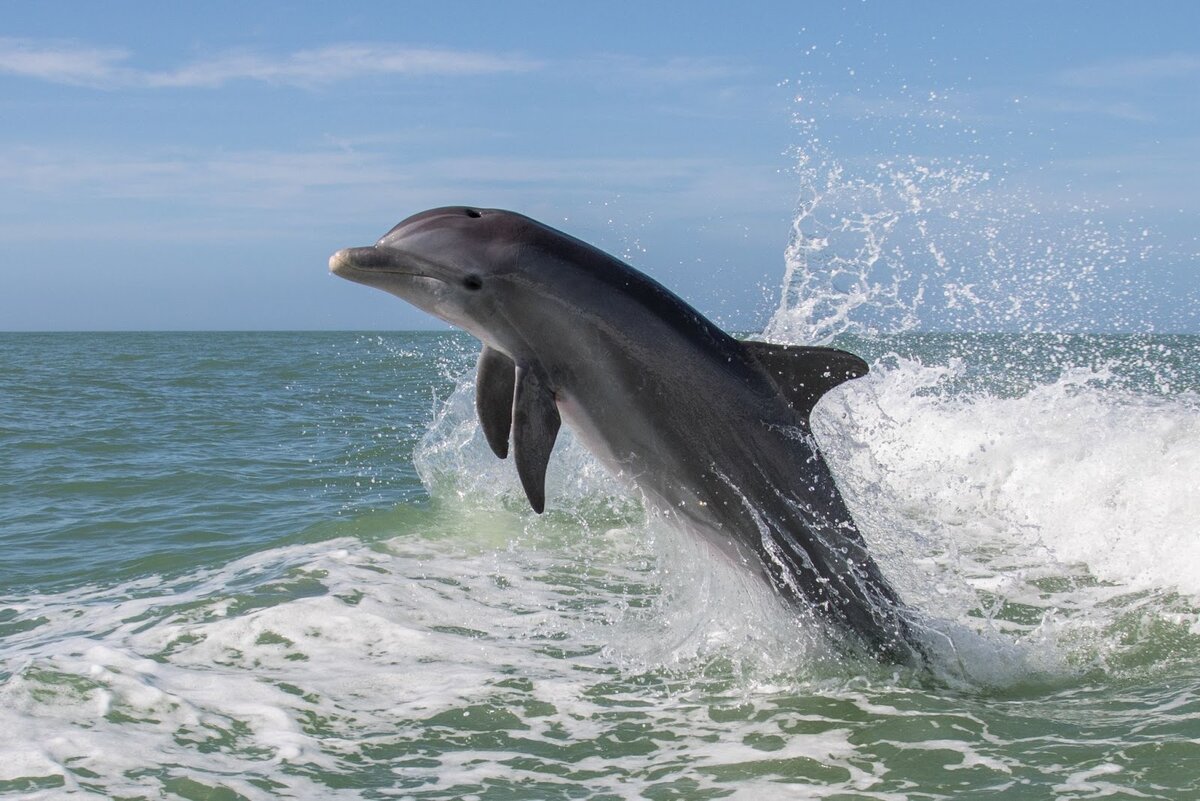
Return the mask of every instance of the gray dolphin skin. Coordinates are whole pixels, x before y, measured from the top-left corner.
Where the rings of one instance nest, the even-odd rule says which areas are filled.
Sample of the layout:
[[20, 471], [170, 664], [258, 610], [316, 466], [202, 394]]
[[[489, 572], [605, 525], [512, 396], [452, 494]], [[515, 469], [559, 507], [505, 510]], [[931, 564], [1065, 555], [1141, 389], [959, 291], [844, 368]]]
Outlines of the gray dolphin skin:
[[809, 413], [826, 390], [869, 371], [861, 358], [833, 348], [786, 346], [734, 339], [660, 284], [609, 254], [527, 217], [504, 210], [449, 207], [422, 212], [402, 221], [372, 246], [342, 249], [329, 259], [330, 270], [338, 276], [387, 291], [475, 336], [484, 344], [478, 365], [476, 407], [487, 442], [500, 459], [511, 453], [532, 509], [544, 511], [546, 467], [562, 420], [608, 468], [638, 487], [649, 504], [701, 535], [737, 561], [762, 574], [782, 597], [846, 635], [834, 639], [885, 662], [918, 665], [926, 661], [917, 625], [871, 557], [810, 431]]

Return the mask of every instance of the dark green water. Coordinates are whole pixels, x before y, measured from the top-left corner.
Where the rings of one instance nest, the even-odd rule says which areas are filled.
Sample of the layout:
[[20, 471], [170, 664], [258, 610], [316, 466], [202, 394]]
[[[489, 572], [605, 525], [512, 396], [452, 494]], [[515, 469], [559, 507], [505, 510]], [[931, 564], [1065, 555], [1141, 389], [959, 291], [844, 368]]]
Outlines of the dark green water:
[[472, 421], [469, 373], [476, 353], [469, 339], [444, 333], [0, 334], [0, 793], [25, 798], [471, 798], [1200, 798], [1200, 444], [1200, 340], [1188, 337], [896, 337], [843, 343], [869, 357], [873, 373], [822, 401], [813, 424], [847, 498], [889, 577], [954, 642], [957, 666], [935, 676], [899, 673], [839, 657], [753, 580], [647, 514], [568, 436], [552, 461], [546, 516], [527, 512], [511, 464], [493, 459]]

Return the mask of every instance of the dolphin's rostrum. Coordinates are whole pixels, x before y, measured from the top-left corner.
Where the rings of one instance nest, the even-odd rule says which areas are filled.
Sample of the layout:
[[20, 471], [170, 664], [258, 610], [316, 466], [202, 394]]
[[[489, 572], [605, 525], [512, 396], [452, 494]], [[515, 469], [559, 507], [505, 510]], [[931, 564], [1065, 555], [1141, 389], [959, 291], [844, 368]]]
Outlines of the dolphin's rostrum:
[[476, 406], [486, 440], [497, 457], [513, 456], [527, 498], [536, 513], [545, 509], [545, 471], [562, 420], [609, 469], [633, 482], [651, 505], [671, 514], [737, 560], [765, 575], [784, 599], [814, 609], [821, 619], [854, 637], [870, 654], [887, 661], [919, 663], [925, 654], [907, 611], [872, 559], [809, 429], [809, 412], [826, 391], [869, 370], [861, 358], [834, 348], [786, 346], [735, 340], [658, 283], [623, 262], [557, 230], [511, 211], [450, 206], [419, 213], [398, 224], [373, 246], [340, 250], [330, 258], [330, 270], [341, 277], [383, 289], [473, 334], [484, 343], [478, 366]]

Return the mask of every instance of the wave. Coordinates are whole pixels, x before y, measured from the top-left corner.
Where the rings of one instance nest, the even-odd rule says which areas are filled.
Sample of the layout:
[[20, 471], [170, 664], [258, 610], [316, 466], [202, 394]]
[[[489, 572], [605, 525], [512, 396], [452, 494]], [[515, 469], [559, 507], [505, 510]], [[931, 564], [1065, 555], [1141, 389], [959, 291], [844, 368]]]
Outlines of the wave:
[[[474, 425], [469, 376], [462, 379], [418, 450], [418, 468], [434, 494], [431, 507], [404, 505], [340, 521], [318, 541], [272, 548], [220, 566], [183, 575], [0, 600], [0, 630], [5, 642], [0, 785], [35, 797], [98, 786], [111, 795], [177, 792], [235, 792], [245, 796], [357, 797], [335, 787], [367, 768], [384, 770], [382, 782], [431, 796], [518, 778], [551, 793], [583, 778], [615, 792], [627, 782], [705, 775], [701, 789], [748, 759], [758, 766], [741, 777], [742, 786], [769, 785], [779, 770], [814, 770], [832, 791], [862, 786], [857, 728], [956, 718], [943, 703], [971, 708], [995, 694], [1071, 687], [1068, 704], [1101, 704], [1077, 695], [1080, 674], [1104, 674], [1107, 687], [1165, 670], [1194, 671], [1200, 649], [1195, 501], [1188, 482], [1200, 463], [1195, 397], [1116, 391], [1093, 369], [1068, 370], [1052, 381], [1005, 394], [977, 388], [965, 362], [876, 357], [872, 373], [831, 393], [816, 408], [813, 428], [884, 571], [956, 648], [958, 695], [923, 691], [923, 679], [865, 663], [848, 664], [759, 581], [649, 513], [568, 434], [550, 469], [552, 510], [540, 518], [528, 512], [510, 464], [494, 459]], [[1007, 744], [983, 738], [955, 740], [953, 749], [976, 763], [1030, 769]], [[615, 741], [642, 745], [594, 770], [576, 763], [579, 749], [603, 752]], [[656, 730], [681, 750], [666, 753]], [[781, 724], [795, 729], [778, 744]]]

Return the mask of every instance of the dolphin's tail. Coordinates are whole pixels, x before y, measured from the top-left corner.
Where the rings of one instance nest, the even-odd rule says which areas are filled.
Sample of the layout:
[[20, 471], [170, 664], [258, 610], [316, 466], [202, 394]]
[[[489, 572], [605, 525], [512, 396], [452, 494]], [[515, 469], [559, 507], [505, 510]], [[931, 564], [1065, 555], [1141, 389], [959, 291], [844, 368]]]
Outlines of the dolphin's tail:
[[[803, 494], [782, 489], [772, 478], [781, 471], [760, 466], [758, 486], [771, 489], [749, 497], [734, 480], [716, 471], [726, 490], [731, 490], [740, 502], [740, 514], [748, 515], [758, 532], [758, 542], [752, 544], [773, 587], [785, 599], [799, 608], [812, 611], [824, 624], [841, 635], [835, 639], [882, 662], [924, 668], [931, 664], [920, 618], [905, 605], [873, 559], [814, 444], [805, 466], [809, 478]], [[730, 525], [745, 528], [745, 518], [730, 518]], [[733, 505], [721, 501], [717, 508], [729, 508]]]
[[810, 520], [799, 526], [804, 536], [792, 533], [793, 526], [782, 527], [781, 521], [767, 521], [762, 540], [763, 561], [774, 586], [789, 601], [814, 611], [822, 621], [841, 633], [850, 635], [850, 640], [878, 661], [926, 668], [930, 662], [928, 650], [920, 633], [923, 628], [914, 612], [904, 604], [867, 550], [861, 536], [851, 522], [835, 527], [822, 520]]

